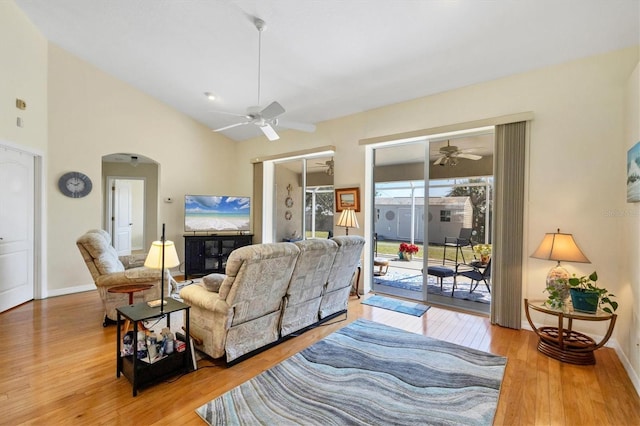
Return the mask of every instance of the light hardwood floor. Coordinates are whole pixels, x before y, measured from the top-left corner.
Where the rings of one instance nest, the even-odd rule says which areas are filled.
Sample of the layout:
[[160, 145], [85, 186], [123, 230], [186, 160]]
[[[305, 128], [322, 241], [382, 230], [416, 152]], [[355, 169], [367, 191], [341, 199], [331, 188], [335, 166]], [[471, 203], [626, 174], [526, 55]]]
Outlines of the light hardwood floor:
[[[204, 424], [193, 410], [198, 407], [304, 348], [357, 318], [364, 318], [425, 335], [505, 356], [508, 360], [494, 425], [640, 425], [640, 400], [614, 351], [606, 347], [596, 352], [596, 366], [577, 366], [561, 363], [537, 352], [535, 334], [525, 330], [518, 331], [490, 325], [488, 318], [433, 307], [420, 318], [362, 305], [358, 299], [351, 298], [347, 319], [319, 327], [229, 368], [219, 361], [201, 360], [197, 371], [142, 389], [136, 398], [132, 396], [130, 383], [123, 377], [116, 379], [115, 326], [102, 328], [101, 304], [95, 291], [27, 303], [0, 315], [0, 424], [14, 425], [19, 424], [162, 424], [199, 425]], [[376, 395], [363, 395], [364, 402]]]

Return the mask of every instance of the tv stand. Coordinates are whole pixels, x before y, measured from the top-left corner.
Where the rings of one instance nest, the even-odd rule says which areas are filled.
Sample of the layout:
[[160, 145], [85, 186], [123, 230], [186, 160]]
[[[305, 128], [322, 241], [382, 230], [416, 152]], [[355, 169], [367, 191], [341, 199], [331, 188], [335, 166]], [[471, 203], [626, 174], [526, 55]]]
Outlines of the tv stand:
[[237, 248], [252, 244], [252, 235], [249, 234], [245, 235], [189, 235], [185, 234], [185, 274], [184, 279], [187, 280], [191, 276], [203, 276], [212, 273], [225, 273], [227, 259], [230, 253]]

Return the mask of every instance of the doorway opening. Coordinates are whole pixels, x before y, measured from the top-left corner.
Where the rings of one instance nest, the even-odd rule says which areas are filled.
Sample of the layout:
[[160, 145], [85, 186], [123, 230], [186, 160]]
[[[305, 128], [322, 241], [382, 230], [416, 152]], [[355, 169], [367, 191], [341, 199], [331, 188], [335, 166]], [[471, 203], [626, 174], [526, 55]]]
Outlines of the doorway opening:
[[159, 165], [153, 160], [138, 154], [122, 153], [108, 155], [103, 157], [102, 165], [103, 169], [103, 183], [104, 228], [111, 236], [113, 245], [119, 255], [143, 254], [157, 235]]

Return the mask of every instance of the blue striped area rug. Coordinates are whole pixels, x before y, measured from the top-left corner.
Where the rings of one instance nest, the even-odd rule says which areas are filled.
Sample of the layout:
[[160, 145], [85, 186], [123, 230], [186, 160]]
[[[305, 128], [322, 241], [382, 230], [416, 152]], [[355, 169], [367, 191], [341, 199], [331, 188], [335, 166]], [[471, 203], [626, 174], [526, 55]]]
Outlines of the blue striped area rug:
[[361, 303], [364, 304], [398, 312], [419, 317], [423, 315], [430, 307], [419, 303], [406, 301], [394, 298], [386, 297], [375, 295], [363, 300]]
[[506, 358], [401, 330], [366, 320], [359, 319], [306, 349], [197, 409], [197, 413], [210, 425], [390, 425], [491, 425], [494, 417], [505, 367]]

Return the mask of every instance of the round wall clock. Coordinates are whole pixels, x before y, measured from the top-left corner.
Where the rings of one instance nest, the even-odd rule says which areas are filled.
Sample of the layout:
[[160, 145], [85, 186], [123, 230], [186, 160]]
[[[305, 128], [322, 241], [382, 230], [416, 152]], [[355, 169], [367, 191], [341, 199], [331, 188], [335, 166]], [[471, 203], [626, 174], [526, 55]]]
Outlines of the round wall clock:
[[68, 172], [61, 176], [58, 182], [58, 188], [66, 196], [74, 198], [80, 198], [89, 194], [92, 189], [92, 181], [88, 176], [80, 172]]

